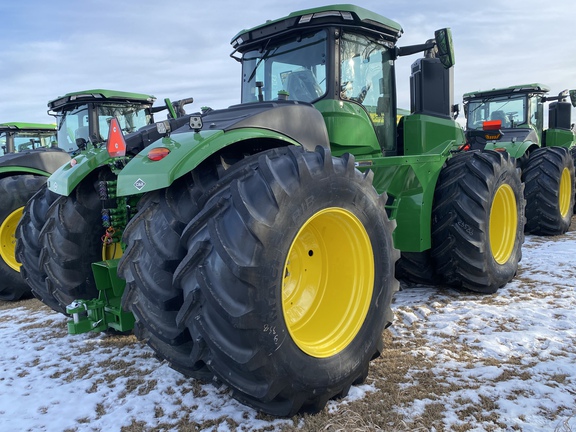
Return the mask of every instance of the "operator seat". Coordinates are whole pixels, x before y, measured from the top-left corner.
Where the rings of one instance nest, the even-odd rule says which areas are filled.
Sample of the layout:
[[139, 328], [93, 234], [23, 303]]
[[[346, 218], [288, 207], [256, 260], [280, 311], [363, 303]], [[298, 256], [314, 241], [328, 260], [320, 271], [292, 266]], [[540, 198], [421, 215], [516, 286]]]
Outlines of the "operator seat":
[[87, 143], [89, 140], [89, 127], [87, 126], [81, 126], [83, 127], [79, 127], [75, 132], [75, 139], [84, 139]]
[[496, 110], [498, 111], [494, 111], [491, 115], [491, 120], [501, 120], [502, 124], [502, 127], [506, 127], [509, 126], [508, 123], [508, 121], [504, 112], [500, 110]]
[[286, 79], [286, 90], [289, 94], [288, 99], [306, 102], [310, 102], [321, 96], [323, 92], [316, 80], [312, 71], [304, 69], [289, 73]]

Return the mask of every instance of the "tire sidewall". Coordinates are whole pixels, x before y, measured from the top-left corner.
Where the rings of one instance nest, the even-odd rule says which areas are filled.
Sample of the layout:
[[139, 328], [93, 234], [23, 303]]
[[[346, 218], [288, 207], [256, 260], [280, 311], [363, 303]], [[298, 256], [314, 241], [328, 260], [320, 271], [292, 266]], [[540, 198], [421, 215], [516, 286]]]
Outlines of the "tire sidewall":
[[486, 263], [490, 268], [496, 280], [502, 281], [501, 287], [513, 278], [517, 274], [518, 263], [521, 259], [522, 255], [522, 245], [524, 241], [524, 206], [523, 187], [519, 173], [513, 162], [509, 162], [509, 158], [505, 157], [497, 173], [489, 183], [491, 200], [489, 208], [487, 210], [487, 219], [489, 219], [494, 201], [495, 195], [499, 187], [506, 184], [510, 186], [513, 192], [516, 203], [516, 214], [517, 224], [513, 250], [510, 256], [504, 264], [499, 264], [494, 258], [491, 245], [489, 232], [490, 226], [488, 226], [488, 233], [485, 237], [486, 246], [490, 253], [486, 255]]

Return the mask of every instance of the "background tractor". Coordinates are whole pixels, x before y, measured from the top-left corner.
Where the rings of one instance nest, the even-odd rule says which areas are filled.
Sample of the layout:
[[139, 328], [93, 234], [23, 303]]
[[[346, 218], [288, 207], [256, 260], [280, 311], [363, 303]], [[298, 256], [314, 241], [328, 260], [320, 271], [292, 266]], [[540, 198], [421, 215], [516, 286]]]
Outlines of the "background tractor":
[[49, 175], [71, 157], [56, 145], [56, 125], [15, 122], [0, 124], [0, 207], [0, 299], [6, 301], [16, 300], [31, 295], [30, 289], [20, 276], [20, 263], [16, 260], [15, 249], [15, 231], [24, 206], [28, 200], [46, 181]]
[[[576, 90], [562, 92], [557, 96], [547, 96], [550, 89], [542, 84], [528, 84], [492, 90], [472, 92], [464, 95], [464, 109], [467, 119], [466, 135], [470, 149], [490, 149], [507, 152], [514, 157], [522, 171], [522, 177], [525, 184], [526, 212], [526, 232], [541, 235], [556, 235], [565, 233], [569, 229], [574, 207], [575, 184], [574, 161], [576, 139], [571, 122], [571, 108], [576, 105]], [[550, 102], [548, 112], [548, 128], [544, 129], [544, 107], [546, 102]], [[568, 102], [569, 94], [572, 103]]]
[[[494, 292], [515, 276], [523, 239], [523, 192], [519, 171], [508, 154], [485, 150], [463, 153], [464, 133], [452, 117], [452, 69], [454, 59], [449, 28], [436, 31], [435, 39], [416, 46], [396, 47], [403, 30], [399, 24], [373, 12], [348, 4], [299, 11], [237, 34], [232, 41], [234, 58], [242, 64], [242, 103], [220, 110], [210, 110], [184, 117], [186, 122], [160, 122], [155, 126], [163, 136], [132, 157], [113, 124], [108, 140], [110, 166], [118, 168], [115, 180], [105, 180], [105, 197], [122, 213], [138, 198], [138, 210], [123, 230], [124, 255], [92, 264], [94, 275], [84, 261], [72, 267], [81, 281], [96, 281], [100, 296], [79, 297], [68, 306], [70, 332], [106, 329], [127, 330], [112, 312], [119, 302], [135, 318], [135, 334], [150, 345], [158, 355], [187, 376], [227, 383], [238, 400], [273, 415], [291, 415], [302, 410], [320, 411], [330, 398], [345, 396], [351, 385], [365, 381], [370, 361], [382, 352], [382, 332], [392, 321], [391, 301], [398, 285], [394, 272], [399, 250], [411, 259], [402, 267], [407, 275], [414, 270], [409, 263], [428, 260], [429, 275], [418, 269], [418, 277], [442, 275], [441, 282], [482, 292]], [[74, 293], [56, 282], [69, 277], [51, 270], [83, 253], [83, 259], [100, 247], [97, 242], [64, 248], [101, 230], [65, 231], [57, 226], [72, 226], [78, 204], [95, 195], [92, 179], [84, 174], [99, 165], [90, 153], [52, 174], [48, 188], [59, 195], [60, 209], [51, 208], [40, 238], [49, 288], [55, 297], [67, 298]], [[411, 111], [397, 118], [395, 82], [395, 59], [420, 52], [427, 53], [411, 66]]]
[[149, 143], [161, 137], [153, 121], [153, 114], [166, 109], [170, 118], [176, 118], [184, 114], [183, 106], [193, 100], [187, 99], [172, 103], [167, 98], [164, 105], [153, 106], [156, 98], [150, 95], [102, 89], [96, 89], [70, 93], [48, 102], [49, 112], [58, 119], [58, 138], [61, 146], [75, 155], [65, 163], [61, 163], [57, 172], [75, 166], [74, 176], [59, 188], [71, 188], [75, 193], [65, 197], [60, 197], [58, 184], [52, 183], [54, 192], [43, 186], [30, 200], [24, 210], [22, 220], [17, 229], [17, 257], [22, 264], [22, 274], [35, 296], [56, 311], [66, 314], [66, 307], [76, 298], [89, 298], [98, 294], [91, 275], [80, 269], [89, 268], [92, 262], [121, 255], [120, 232], [115, 232], [115, 227], [120, 226], [130, 217], [132, 200], [123, 198], [119, 207], [113, 196], [108, 196], [108, 182], [114, 182], [116, 172], [122, 168], [124, 162], [118, 159], [111, 161], [107, 141], [111, 120], [115, 119], [118, 130], [127, 134], [128, 154], [136, 154]]

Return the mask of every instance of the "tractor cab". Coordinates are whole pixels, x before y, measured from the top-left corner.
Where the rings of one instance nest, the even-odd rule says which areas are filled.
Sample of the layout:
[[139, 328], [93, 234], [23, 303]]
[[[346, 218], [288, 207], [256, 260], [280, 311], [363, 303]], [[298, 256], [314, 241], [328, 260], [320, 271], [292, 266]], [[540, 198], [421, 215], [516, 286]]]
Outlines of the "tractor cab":
[[[397, 116], [395, 84], [395, 61], [398, 56], [429, 50], [432, 58], [420, 59], [428, 64], [412, 66], [420, 72], [412, 75], [421, 83], [433, 76], [443, 81], [440, 85], [430, 86], [412, 82], [417, 100], [412, 103], [412, 113], [419, 112], [451, 118], [451, 92], [443, 92], [440, 96], [431, 94], [431, 88], [448, 89], [451, 76], [447, 69], [454, 63], [448, 28], [437, 34], [438, 45], [434, 41], [411, 47], [397, 48], [396, 43], [403, 32], [400, 25], [382, 16], [352, 5], [339, 5], [337, 10], [330, 6], [296, 12], [281, 20], [271, 21], [249, 30], [243, 30], [232, 39], [234, 50], [232, 57], [242, 63], [242, 83], [241, 100], [243, 104], [268, 102], [302, 104], [312, 104], [321, 112], [326, 125], [332, 152], [337, 155], [351, 151], [358, 157], [390, 156], [404, 154], [397, 141]], [[435, 57], [433, 50], [440, 51]]]
[[[550, 146], [559, 145], [554, 138], [558, 129], [569, 131], [571, 126], [570, 121], [571, 104], [566, 101], [570, 92], [565, 91], [556, 96], [547, 96], [550, 88], [541, 84], [529, 84], [485, 91], [470, 92], [464, 95], [464, 111], [467, 119], [466, 124], [466, 133], [468, 141], [472, 149], [484, 149], [488, 142], [498, 141], [515, 142], [530, 142], [535, 146]], [[549, 105], [549, 125], [548, 130], [544, 131], [544, 104], [549, 101], [555, 101]]]
[[0, 157], [11, 153], [22, 152], [29, 150], [33, 150], [37, 148], [47, 148], [56, 147], [56, 128], [54, 124], [23, 123], [23, 122], [0, 123]]
[[117, 118], [124, 133], [130, 133], [152, 123], [152, 106], [156, 98], [149, 95], [99, 89], [70, 93], [49, 102], [49, 114], [56, 116], [58, 120], [58, 145], [70, 154], [84, 150], [90, 144], [97, 147], [106, 141], [108, 134], [111, 118]]

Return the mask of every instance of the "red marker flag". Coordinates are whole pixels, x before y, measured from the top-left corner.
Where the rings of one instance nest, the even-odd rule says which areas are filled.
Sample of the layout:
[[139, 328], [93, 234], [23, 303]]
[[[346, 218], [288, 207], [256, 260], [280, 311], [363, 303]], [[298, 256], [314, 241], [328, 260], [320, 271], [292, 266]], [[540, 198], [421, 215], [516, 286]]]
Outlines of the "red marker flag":
[[118, 121], [115, 117], [111, 119], [109, 133], [107, 143], [107, 149], [110, 157], [118, 157], [125, 156], [126, 152], [126, 145], [122, 131]]

